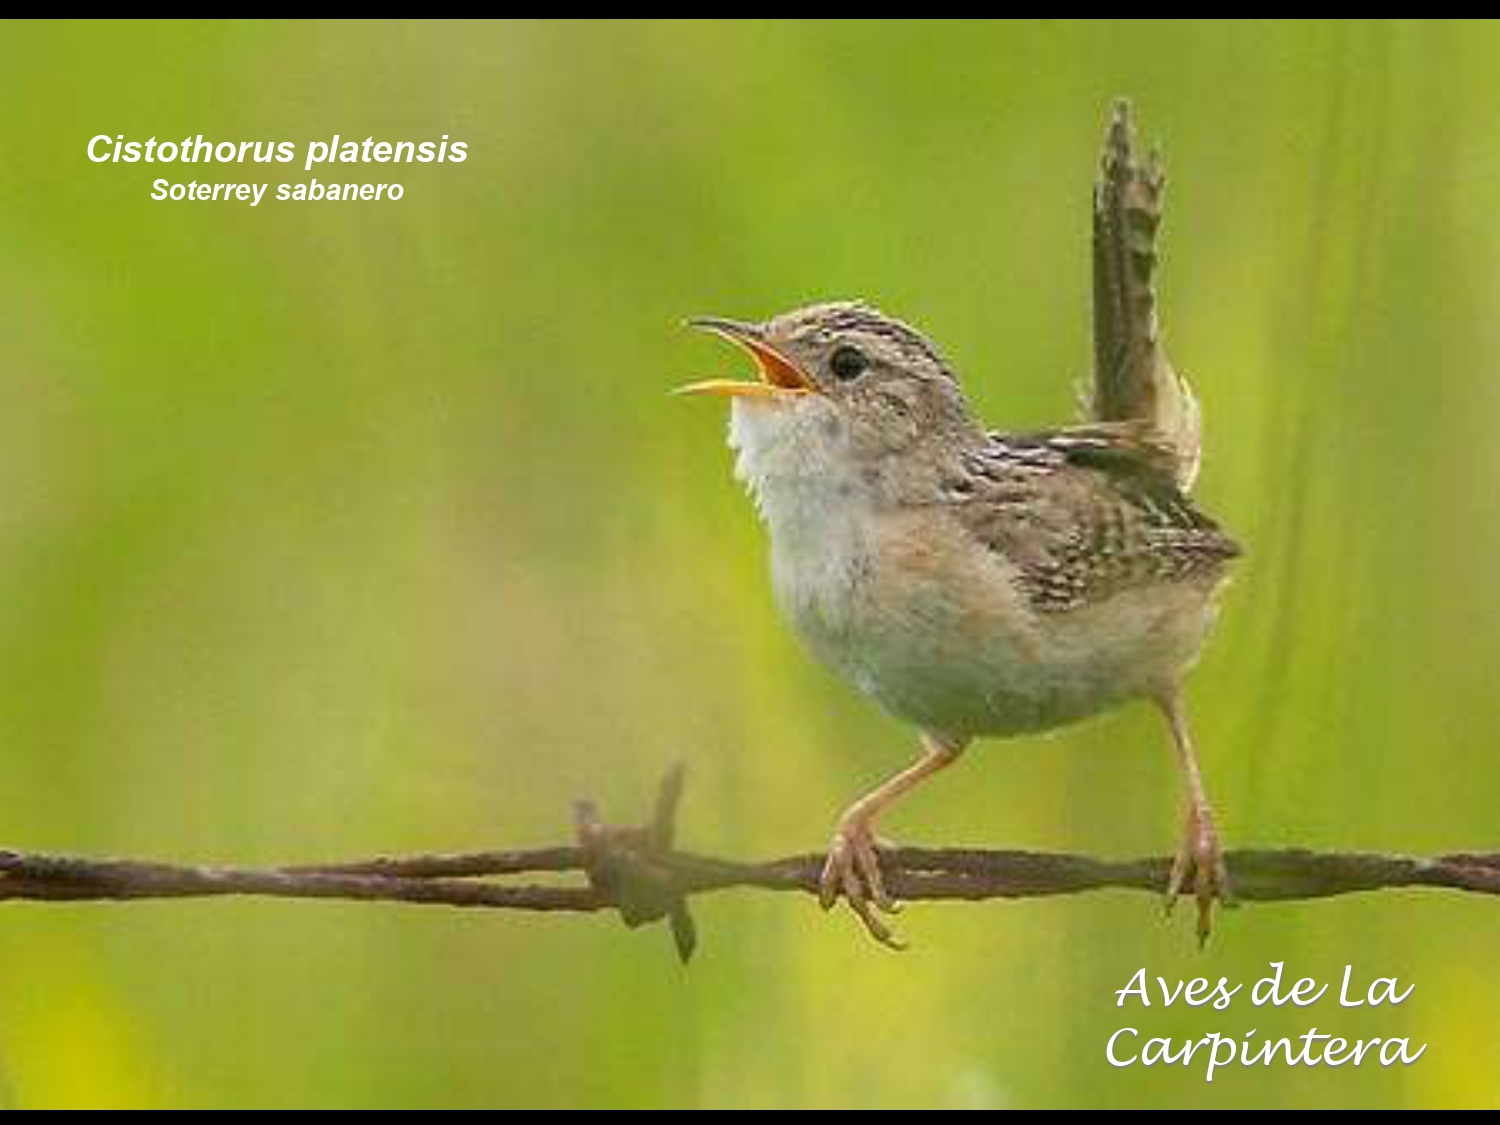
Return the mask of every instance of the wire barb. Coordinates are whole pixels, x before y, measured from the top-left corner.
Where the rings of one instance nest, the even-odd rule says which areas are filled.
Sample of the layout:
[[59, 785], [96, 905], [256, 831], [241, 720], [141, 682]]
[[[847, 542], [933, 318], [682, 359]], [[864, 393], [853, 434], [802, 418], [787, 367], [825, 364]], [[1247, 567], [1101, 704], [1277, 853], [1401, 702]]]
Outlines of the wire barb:
[[685, 769], [680, 764], [668, 773], [660, 786], [652, 823], [638, 828], [612, 828], [604, 825], [593, 802], [579, 801], [575, 809], [575, 827], [583, 858], [583, 868], [591, 887], [614, 904], [627, 927], [637, 929], [666, 919], [669, 923], [681, 963], [689, 963], [697, 946], [697, 930], [687, 906], [686, 894], [673, 872], [659, 861], [671, 853], [675, 837], [675, 820], [685, 781]]

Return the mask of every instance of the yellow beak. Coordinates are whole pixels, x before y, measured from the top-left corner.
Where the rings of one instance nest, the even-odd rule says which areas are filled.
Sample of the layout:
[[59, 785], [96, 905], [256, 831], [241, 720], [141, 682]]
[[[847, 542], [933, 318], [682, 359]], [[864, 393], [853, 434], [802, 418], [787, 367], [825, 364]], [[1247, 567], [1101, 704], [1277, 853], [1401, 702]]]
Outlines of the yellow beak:
[[803, 396], [814, 392], [814, 384], [798, 366], [765, 342], [762, 330], [754, 325], [716, 318], [699, 318], [688, 322], [689, 326], [715, 334], [745, 349], [756, 362], [760, 376], [759, 382], [716, 379], [699, 382], [680, 388], [673, 393], [680, 395], [775, 399]]

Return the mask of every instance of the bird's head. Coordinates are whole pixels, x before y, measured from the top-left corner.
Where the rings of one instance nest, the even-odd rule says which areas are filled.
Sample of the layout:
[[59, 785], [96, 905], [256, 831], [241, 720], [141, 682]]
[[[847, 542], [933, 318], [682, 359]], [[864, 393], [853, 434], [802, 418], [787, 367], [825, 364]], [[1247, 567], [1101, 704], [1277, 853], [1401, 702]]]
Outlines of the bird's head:
[[921, 444], [958, 442], [978, 431], [954, 373], [932, 343], [918, 331], [861, 303], [835, 303], [808, 307], [759, 323], [711, 318], [693, 319], [691, 326], [719, 335], [745, 350], [756, 362], [759, 378], [753, 381], [715, 379], [682, 387], [679, 394], [728, 397], [734, 402], [736, 427], [753, 429], [769, 438], [796, 435], [871, 458], [901, 452]]

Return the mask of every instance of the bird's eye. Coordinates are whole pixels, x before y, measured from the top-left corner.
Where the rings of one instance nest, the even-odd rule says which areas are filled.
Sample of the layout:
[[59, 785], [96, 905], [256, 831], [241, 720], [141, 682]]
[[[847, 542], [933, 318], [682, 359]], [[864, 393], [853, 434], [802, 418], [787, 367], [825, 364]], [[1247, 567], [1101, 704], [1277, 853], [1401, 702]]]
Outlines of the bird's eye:
[[846, 382], [859, 378], [868, 368], [869, 362], [866, 356], [858, 349], [850, 346], [845, 346], [837, 349], [830, 358], [829, 367], [835, 377]]

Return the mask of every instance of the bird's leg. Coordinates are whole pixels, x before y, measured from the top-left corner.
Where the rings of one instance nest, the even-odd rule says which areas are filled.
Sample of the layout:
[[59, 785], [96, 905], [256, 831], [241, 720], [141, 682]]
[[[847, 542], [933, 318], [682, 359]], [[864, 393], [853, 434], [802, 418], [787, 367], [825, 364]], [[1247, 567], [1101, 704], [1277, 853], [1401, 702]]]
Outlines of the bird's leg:
[[1212, 930], [1213, 909], [1216, 900], [1226, 906], [1232, 905], [1230, 883], [1213, 812], [1208, 800], [1180, 694], [1174, 689], [1159, 698], [1158, 703], [1170, 726], [1184, 782], [1187, 805], [1183, 837], [1172, 867], [1167, 892], [1166, 908], [1170, 911], [1185, 887], [1191, 872], [1198, 910], [1198, 937], [1205, 944]]
[[951, 766], [962, 754], [962, 746], [956, 748], [929, 736], [923, 736], [924, 755], [916, 764], [892, 778], [850, 806], [840, 818], [820, 880], [820, 901], [825, 911], [831, 909], [842, 893], [874, 939], [893, 949], [904, 948], [876, 915], [876, 908], [887, 913], [895, 913], [898, 907], [885, 890], [873, 822], [889, 807], [927, 779]]

